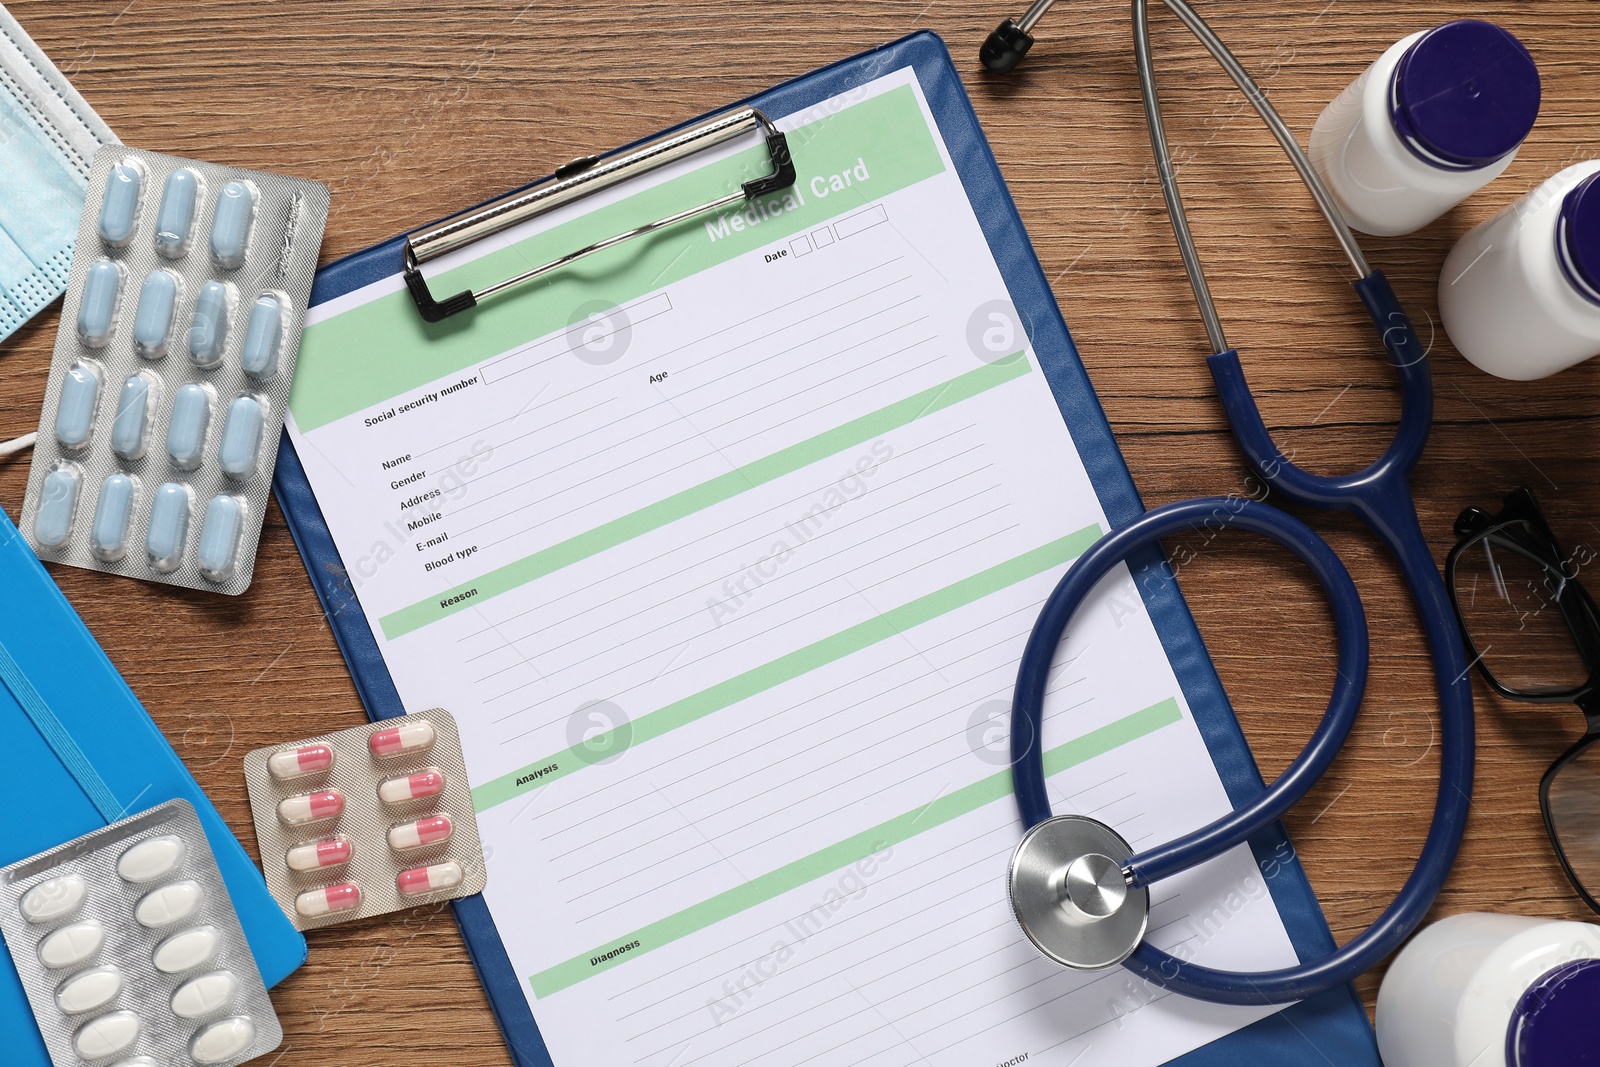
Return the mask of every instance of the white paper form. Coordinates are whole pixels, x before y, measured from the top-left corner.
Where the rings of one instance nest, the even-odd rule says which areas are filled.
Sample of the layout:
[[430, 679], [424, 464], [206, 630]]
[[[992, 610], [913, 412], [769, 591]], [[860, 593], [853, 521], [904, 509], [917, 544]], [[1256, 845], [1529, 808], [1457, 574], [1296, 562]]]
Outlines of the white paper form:
[[[405, 705], [449, 707], [460, 724], [489, 862], [488, 904], [557, 1067], [584, 1064], [1157, 1064], [1267, 1014], [1173, 998], [1122, 971], [1071, 973], [1039, 957], [1010, 918], [1004, 874], [1019, 833], [1007, 766], [1007, 710], [1018, 657], [1039, 605], [1064, 570], [1107, 524], [910, 69], [840, 99], [784, 119], [800, 176], [795, 189], [488, 302], [454, 321], [425, 329], [393, 278], [312, 309], [290, 414], [290, 432]], [[1114, 573], [1080, 616], [1056, 664], [1042, 741], [1054, 807], [1102, 818], [1139, 847], [1199, 826], [1229, 809], [1222, 786], [1127, 572]], [[447, 294], [699, 200], [763, 168], [759, 149], [737, 145], [458, 254], [429, 284]], [[1212, 966], [1257, 969], [1296, 960], [1252, 855], [1243, 848], [1153, 890], [1152, 942]]]

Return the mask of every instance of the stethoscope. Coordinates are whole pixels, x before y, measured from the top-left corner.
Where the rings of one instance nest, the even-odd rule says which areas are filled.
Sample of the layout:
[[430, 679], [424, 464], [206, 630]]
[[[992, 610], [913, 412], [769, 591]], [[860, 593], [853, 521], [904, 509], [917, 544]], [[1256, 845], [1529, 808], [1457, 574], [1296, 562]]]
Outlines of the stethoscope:
[[[1441, 712], [1441, 777], [1430, 830], [1413, 872], [1388, 908], [1363, 933], [1324, 958], [1279, 970], [1252, 973], [1217, 970], [1180, 959], [1147, 943], [1148, 887], [1230, 850], [1278, 820], [1321, 777], [1351, 729], [1365, 689], [1368, 650], [1365, 615], [1349, 574], [1326, 543], [1302, 522], [1271, 506], [1238, 498], [1203, 498], [1156, 508], [1099, 541], [1070, 568], [1045, 603], [1025, 648], [1015, 689], [1011, 734], [1012, 771], [1024, 835], [1013, 855], [1008, 879], [1013, 910], [1025, 934], [1047, 957], [1072, 968], [1095, 969], [1121, 964], [1150, 982], [1187, 996], [1221, 1003], [1276, 1004], [1303, 999], [1351, 981], [1393, 951], [1422, 921], [1450, 871], [1465, 828], [1473, 783], [1474, 735], [1469, 667], [1443, 582], [1421, 531], [1407, 479], [1426, 443], [1432, 416], [1431, 376], [1425, 353], [1383, 274], [1370, 268], [1350, 229], [1292, 133], [1234, 56], [1184, 0], [1164, 0], [1226, 70], [1289, 155], [1359, 276], [1354, 285], [1401, 380], [1402, 412], [1395, 438], [1381, 457], [1362, 471], [1335, 477], [1315, 475], [1294, 465], [1273, 442], [1245, 380], [1237, 352], [1228, 347], [1189, 229], [1167, 145], [1151, 60], [1146, 0], [1132, 0], [1135, 54], [1150, 139], [1176, 239], [1213, 351], [1207, 361], [1231, 428], [1251, 467], [1274, 490], [1302, 505], [1353, 512], [1391, 549], [1411, 590], [1430, 646]], [[1042, 766], [1042, 706], [1053, 657], [1071, 618], [1099, 580], [1120, 563], [1160, 538], [1206, 525], [1263, 534], [1294, 552], [1319, 580], [1332, 606], [1338, 644], [1337, 677], [1327, 709], [1307, 746], [1275, 782], [1247, 805], [1172, 842], [1136, 853], [1109, 825], [1081, 815], [1052, 816]], [[1017, 65], [1034, 42], [1029, 32], [1055, 0], [1037, 0], [1021, 21], [1006, 20], [986, 41], [979, 56], [989, 69], [1004, 73]]]

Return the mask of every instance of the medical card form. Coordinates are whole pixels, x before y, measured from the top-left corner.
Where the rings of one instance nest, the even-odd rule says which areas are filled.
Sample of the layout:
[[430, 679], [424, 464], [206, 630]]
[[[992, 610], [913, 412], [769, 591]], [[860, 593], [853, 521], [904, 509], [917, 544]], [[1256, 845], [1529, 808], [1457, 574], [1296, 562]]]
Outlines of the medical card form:
[[[1269, 1013], [1174, 998], [1120, 969], [1074, 973], [1040, 957], [1015, 926], [1005, 892], [1007, 860], [1020, 835], [1008, 770], [1008, 703], [1018, 657], [1039, 606], [1061, 574], [1108, 525], [911, 68], [779, 120], [800, 173], [794, 188], [609, 250], [435, 326], [424, 326], [395, 276], [312, 308], [289, 417], [292, 438], [405, 706], [450, 708], [460, 724], [490, 875], [485, 898], [555, 1065], [827, 1065], [1159, 1064]], [[1196, 827], [1228, 811], [1227, 797], [1128, 571], [1115, 572], [1079, 617], [1057, 659], [1042, 743], [1054, 808], [1104, 819], [1139, 848]], [[479, 285], [735, 187], [767, 166], [754, 137], [591, 197], [429, 266], [436, 293]], [[1289, 966], [1296, 957], [1254, 858], [1243, 848], [1152, 890], [1151, 941], [1190, 960], [1238, 970]]]

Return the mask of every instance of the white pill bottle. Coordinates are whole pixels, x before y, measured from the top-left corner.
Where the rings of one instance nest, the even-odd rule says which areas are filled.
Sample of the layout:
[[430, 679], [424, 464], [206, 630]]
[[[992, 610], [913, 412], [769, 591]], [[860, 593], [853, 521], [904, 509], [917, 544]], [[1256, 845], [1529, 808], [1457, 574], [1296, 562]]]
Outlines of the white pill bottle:
[[1531, 380], [1554, 374], [1600, 353], [1600, 160], [1589, 160], [1566, 168], [1461, 238], [1446, 259], [1440, 274], [1438, 297], [1442, 324], [1459, 351], [1478, 368], [1504, 379]]
[[1539, 74], [1526, 48], [1510, 33], [1484, 20], [1458, 20], [1407, 36], [1394, 44], [1324, 109], [1310, 134], [1310, 158], [1352, 228], [1378, 236], [1401, 235], [1420, 229], [1499, 175], [1511, 162], [1537, 117], [1541, 94]]
[[1377, 1042], [1385, 1067], [1568, 1067], [1596, 1062], [1600, 1047], [1600, 927], [1586, 923], [1554, 921], [1488, 913], [1464, 913], [1443, 919], [1419, 932], [1393, 960], [1380, 988], [1376, 1012]]

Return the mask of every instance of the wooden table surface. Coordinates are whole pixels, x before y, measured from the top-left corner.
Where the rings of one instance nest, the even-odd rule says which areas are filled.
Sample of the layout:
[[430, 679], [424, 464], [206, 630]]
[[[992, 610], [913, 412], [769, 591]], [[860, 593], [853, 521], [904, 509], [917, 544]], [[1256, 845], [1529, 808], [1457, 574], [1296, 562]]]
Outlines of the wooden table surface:
[[[525, 181], [580, 153], [624, 142], [917, 28], [934, 28], [948, 41], [1146, 503], [1245, 490], [1246, 471], [1228, 434], [1203, 361], [1208, 350], [1169, 230], [1145, 141], [1125, 3], [1068, 2], [1043, 23], [1035, 55], [1007, 82], [983, 74], [975, 48], [1005, 11], [964, 0], [797, 0], [756, 6], [699, 0], [642, 3], [365, 0], [328, 4], [209, 0], [34, 0], [9, 7], [126, 142], [141, 147], [322, 180], [334, 193], [324, 263]], [[1200, 5], [1304, 141], [1320, 108], [1398, 36], [1459, 16], [1493, 19], [1522, 38], [1541, 67], [1545, 98], [1536, 129], [1501, 179], [1417, 235], [1363, 242], [1403, 297], [1434, 357], [1436, 429], [1414, 480], [1424, 530], [1442, 564], [1457, 510], [1530, 485], [1568, 545], [1600, 544], [1600, 360], [1532, 384], [1497, 381], [1463, 362], [1435, 323], [1438, 268], [1457, 236], [1565, 164], [1600, 155], [1600, 8], [1590, 0], [1381, 3], [1376, 0], [1204, 0]], [[1397, 410], [1396, 390], [1347, 282], [1347, 266], [1274, 143], [1195, 42], [1157, 8], [1158, 68], [1180, 175], [1221, 313], [1278, 439], [1312, 470], [1354, 469], [1386, 446]], [[253, 853], [240, 758], [252, 747], [363, 722], [354, 690], [275, 503], [268, 514], [253, 589], [236, 600], [52, 566], [69, 600]], [[1412, 868], [1435, 792], [1439, 728], [1426, 648], [1393, 564], [1353, 519], [1313, 518], [1355, 574], [1372, 624], [1372, 679], [1357, 736], [1288, 824], [1337, 938], [1348, 940], [1378, 915]], [[404, 923], [380, 919], [313, 933], [311, 959], [274, 997], [287, 1032], [282, 1065], [447, 1063], [462, 1067], [509, 1062], [450, 915], [423, 912]], [[1194, 543], [1181, 579], [1267, 776], [1280, 772], [1315, 725], [1333, 675], [1326, 611], [1304, 574], [1243, 538]], [[1480, 909], [1592, 919], [1560, 874], [1538, 816], [1537, 783], [1545, 768], [1582, 730], [1576, 710], [1510, 705], [1477, 681], [1478, 783], [1464, 850], [1433, 915]], [[0, 439], [35, 428], [58, 314], [53, 307], [6, 344], [0, 363]], [[26, 457], [0, 462], [0, 506], [21, 512]], [[1359, 982], [1370, 1007], [1380, 975]]]

